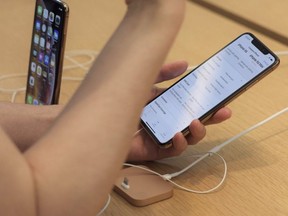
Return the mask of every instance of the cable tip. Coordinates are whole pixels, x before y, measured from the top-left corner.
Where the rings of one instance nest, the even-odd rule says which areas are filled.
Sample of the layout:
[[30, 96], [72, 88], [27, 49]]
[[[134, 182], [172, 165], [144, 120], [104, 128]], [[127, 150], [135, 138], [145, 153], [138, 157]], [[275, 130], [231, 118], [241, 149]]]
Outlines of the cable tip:
[[173, 179], [171, 178], [173, 177], [169, 174], [164, 174], [166, 175], [162, 175], [162, 177], [165, 181]]
[[124, 177], [124, 179], [122, 183], [121, 184], [121, 185], [123, 188], [128, 190], [130, 188], [129, 181], [127, 177]]

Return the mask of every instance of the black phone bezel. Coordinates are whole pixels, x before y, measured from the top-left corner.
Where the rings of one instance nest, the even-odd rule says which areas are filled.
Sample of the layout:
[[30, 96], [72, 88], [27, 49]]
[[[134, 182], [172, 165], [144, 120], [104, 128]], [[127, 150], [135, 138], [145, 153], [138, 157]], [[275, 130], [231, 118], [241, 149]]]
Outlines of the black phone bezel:
[[[209, 119], [216, 112], [220, 109], [225, 106], [234, 99], [241, 94], [247, 89], [265, 76], [269, 74], [271, 72], [279, 65], [280, 61], [280, 60], [275, 53], [274, 53], [262, 42], [253, 34], [249, 32], [247, 32], [240, 35], [225, 46], [221, 49], [212, 55], [210, 57], [200, 64], [195, 68], [186, 74], [186, 75], [170, 86], [164, 91], [159, 95], [151, 100], [146, 104], [146, 106], [148, 105], [159, 97], [161, 97], [162, 94], [167, 91], [171, 88], [176, 85], [187, 76], [192, 73], [199, 67], [206, 63], [209, 59], [216, 55], [235, 41], [239, 38], [245, 35], [250, 35], [253, 39], [252, 43], [262, 52], [265, 54], [269, 53], [270, 54], [275, 58], [275, 62], [252, 79], [244, 85], [242, 86], [215, 106], [200, 117], [199, 116], [199, 120], [203, 123]], [[164, 147], [165, 148], [169, 147], [172, 143], [172, 139], [170, 139], [166, 142], [165, 143], [161, 143], [155, 135], [151, 132], [151, 128], [140, 118], [140, 124], [145, 130], [160, 147]], [[184, 128], [181, 132], [185, 135], [189, 134], [189, 124], [188, 126]]]

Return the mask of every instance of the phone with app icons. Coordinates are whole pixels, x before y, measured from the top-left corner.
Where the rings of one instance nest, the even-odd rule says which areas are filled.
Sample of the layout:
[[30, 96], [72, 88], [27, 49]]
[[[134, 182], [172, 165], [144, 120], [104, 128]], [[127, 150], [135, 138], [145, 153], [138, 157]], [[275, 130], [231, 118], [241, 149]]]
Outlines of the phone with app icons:
[[59, 100], [62, 72], [65, 44], [68, 20], [69, 13], [69, 9], [67, 4], [59, 0], [36, 0], [31, 45], [27, 81], [25, 103], [36, 105], [44, 105], [57, 104]]
[[244, 33], [230, 43], [214, 55], [167, 89], [144, 107], [141, 117], [141, 124], [150, 136], [162, 147], [167, 147], [171, 144], [173, 136], [178, 132], [182, 132], [186, 136], [189, 132], [189, 125], [194, 119], [198, 119], [203, 122], [207, 120], [218, 110], [227, 104], [276, 68], [280, 63], [279, 58], [258, 39], [252, 33]]

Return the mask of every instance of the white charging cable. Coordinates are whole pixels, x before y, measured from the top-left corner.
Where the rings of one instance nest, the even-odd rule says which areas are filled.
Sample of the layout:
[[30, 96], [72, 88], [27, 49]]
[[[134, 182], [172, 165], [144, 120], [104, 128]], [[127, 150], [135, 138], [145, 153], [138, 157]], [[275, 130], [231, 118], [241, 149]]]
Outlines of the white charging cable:
[[[183, 169], [177, 172], [168, 174], [161, 174], [147, 168], [145, 168], [141, 166], [136, 165], [127, 163], [124, 163], [125, 166], [128, 166], [137, 168], [145, 170], [161, 177], [165, 180], [169, 181], [170, 182], [179, 188], [188, 192], [203, 194], [212, 192], [218, 189], [224, 182], [226, 178], [227, 174], [227, 164], [225, 160], [218, 152], [223, 148], [237, 139], [238, 139], [243, 136], [268, 122], [277, 117], [287, 112], [288, 112], [288, 106], [280, 111], [272, 115], [260, 122], [245, 130], [229, 139], [221, 144], [214, 147], [207, 152], [200, 156], [199, 158]], [[216, 155], [220, 157], [224, 164], [224, 173], [221, 181], [214, 187], [208, 190], [200, 191], [195, 190], [184, 187], [178, 184], [171, 180], [171, 179], [176, 177], [186, 172], [194, 166], [209, 156], [213, 155], [212, 154]]]
[[[125, 163], [122, 165], [127, 166], [137, 168], [144, 170], [153, 174], [157, 175], [167, 181], [168, 181], [177, 187], [185, 191], [193, 193], [201, 194], [205, 194], [210, 193], [218, 189], [224, 182], [227, 176], [227, 164], [225, 160], [220, 154], [213, 152], [208, 152], [204, 154], [206, 155], [207, 153], [209, 156], [214, 155], [219, 156], [222, 161], [224, 165], [224, 171], [223, 176], [220, 182], [214, 187], [210, 189], [201, 191], [200, 190], [196, 190], [190, 189], [180, 185], [170, 179], [177, 177], [172, 175], [175, 173], [169, 174], [161, 174], [150, 169], [141, 166], [128, 163]], [[195, 157], [195, 155], [191, 155], [194, 157]]]
[[104, 206], [100, 211], [101, 212], [98, 212], [96, 216], [99, 216], [105, 212], [105, 211], [108, 207], [111, 201], [111, 196], [112, 195], [108, 194], [108, 198]]
[[287, 112], [288, 110], [288, 106], [280, 111], [272, 115], [260, 122], [245, 130], [229, 139], [221, 144], [214, 147], [215, 148], [210, 149], [208, 153], [205, 154], [188, 166], [180, 171], [172, 174], [170, 174], [171, 179], [172, 178], [178, 176], [185, 172], [198, 163], [207, 157], [210, 156], [210, 152], [212, 153], [216, 153], [229, 144], [237, 139], [238, 139], [243, 136], [268, 122], [277, 117]]
[[[79, 77], [72, 76], [68, 76], [66, 75], [62, 77], [62, 80], [67, 81], [82, 81], [98, 54], [98, 52], [91, 50], [77, 50], [73, 51], [68, 51], [66, 52], [64, 57], [67, 62], [68, 62], [63, 68], [63, 74], [67, 74], [69, 70], [82, 69], [83, 73], [81, 73]], [[16, 88], [6, 88], [0, 87], [0, 93], [11, 94], [11, 97], [10, 102], [15, 102], [17, 95], [21, 92], [25, 92], [27, 87], [23, 86], [22, 87]], [[1, 76], [0, 77], [0, 82], [5, 80], [19, 78], [26, 78], [28, 74], [20, 73], [17, 73], [13, 74], [5, 74]], [[79, 60], [77, 59], [81, 59], [81, 61]]]
[[279, 56], [288, 55], [288, 51], [279, 51], [275, 52], [275, 54]]

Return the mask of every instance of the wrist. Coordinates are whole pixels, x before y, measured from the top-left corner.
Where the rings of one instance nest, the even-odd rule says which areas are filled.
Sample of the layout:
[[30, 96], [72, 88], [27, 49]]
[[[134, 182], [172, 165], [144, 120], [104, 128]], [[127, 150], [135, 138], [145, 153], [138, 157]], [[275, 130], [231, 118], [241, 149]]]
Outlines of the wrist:
[[152, 24], [155, 23], [160, 20], [163, 22], [162, 24], [166, 21], [167, 24], [179, 23], [180, 22], [181, 23], [183, 19], [185, 11], [185, 1], [183, 0], [126, 0], [126, 2], [128, 6], [128, 10], [126, 16], [126, 18], [137, 19], [138, 21], [142, 18], [146, 21], [151, 21]]

